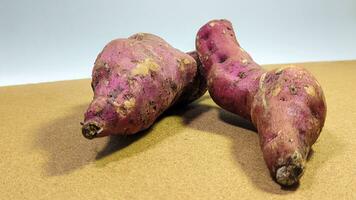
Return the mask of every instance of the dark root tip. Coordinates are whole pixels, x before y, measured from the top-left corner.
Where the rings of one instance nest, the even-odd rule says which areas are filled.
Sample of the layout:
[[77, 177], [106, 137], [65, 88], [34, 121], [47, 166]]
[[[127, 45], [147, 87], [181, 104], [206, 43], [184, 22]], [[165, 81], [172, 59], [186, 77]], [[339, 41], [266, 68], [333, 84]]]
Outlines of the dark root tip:
[[94, 123], [87, 123], [82, 126], [82, 133], [84, 137], [88, 139], [92, 139], [96, 137], [102, 130], [102, 129], [98, 124]]
[[290, 186], [294, 185], [298, 183], [300, 178], [304, 171], [302, 167], [293, 165], [288, 165], [290, 166], [283, 166], [278, 169], [276, 175], [276, 182], [283, 186]]
[[280, 166], [277, 170], [275, 178], [277, 182], [278, 183], [283, 186], [291, 186], [297, 184], [299, 181], [304, 172], [304, 161], [299, 152], [295, 152], [291, 157], [291, 162], [285, 165]]

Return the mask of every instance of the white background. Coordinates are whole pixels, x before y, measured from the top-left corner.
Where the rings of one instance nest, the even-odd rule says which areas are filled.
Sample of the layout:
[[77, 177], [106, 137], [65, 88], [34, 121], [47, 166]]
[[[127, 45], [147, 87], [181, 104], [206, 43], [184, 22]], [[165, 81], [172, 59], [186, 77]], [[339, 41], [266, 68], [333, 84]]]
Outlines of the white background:
[[93, 63], [97, 55], [107, 42], [115, 38], [128, 36], [137, 32], [150, 32], [161, 36], [174, 46], [185, 51], [192, 50], [194, 46], [195, 35], [198, 29], [209, 20], [216, 18], [225, 18], [230, 20], [234, 25], [240, 43], [254, 58], [259, 64], [333, 60], [356, 59], [356, 0], [300, 0], [296, 1], [282, 0], [265, 1], [249, 0], [238, 1], [180, 0], [173, 1], [165, 0], [155, 0], [137, 1], [133, 0], [119, 1], [63, 0], [59, 1], [49, 0], [11, 0], [6, 1], [0, 0], [0, 85], [8, 85], [60, 80], [84, 78], [90, 77]]

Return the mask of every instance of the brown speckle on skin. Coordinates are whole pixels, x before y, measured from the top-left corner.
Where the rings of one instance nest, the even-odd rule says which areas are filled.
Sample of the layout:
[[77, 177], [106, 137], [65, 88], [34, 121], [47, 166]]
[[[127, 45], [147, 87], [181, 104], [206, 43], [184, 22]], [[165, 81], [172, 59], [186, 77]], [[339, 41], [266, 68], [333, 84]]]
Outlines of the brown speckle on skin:
[[114, 89], [114, 90], [109, 92], [108, 97], [111, 98], [115, 99], [118, 95], [119, 94], [119, 90], [118, 89]]
[[170, 81], [170, 86], [173, 91], [176, 91], [177, 89], [177, 84], [172, 81]]
[[296, 95], [297, 93], [297, 89], [294, 85], [290, 85], [289, 88], [289, 90], [292, 95]]
[[122, 97], [126, 100], [128, 100], [133, 97], [134, 97], [134, 95], [130, 93], [126, 94]]
[[155, 102], [153, 101], [149, 101], [149, 105], [151, 106], [153, 110], [157, 110], [157, 107]]
[[239, 72], [238, 75], [238, 77], [242, 79], [246, 77], [246, 73], [244, 72]]

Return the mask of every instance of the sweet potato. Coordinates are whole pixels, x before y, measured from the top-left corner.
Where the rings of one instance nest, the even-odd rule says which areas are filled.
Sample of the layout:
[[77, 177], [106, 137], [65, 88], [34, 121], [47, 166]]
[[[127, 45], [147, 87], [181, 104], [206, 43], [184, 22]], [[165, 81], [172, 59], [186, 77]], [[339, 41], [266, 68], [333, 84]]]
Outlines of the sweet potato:
[[84, 122], [82, 122], [82, 132], [85, 137], [89, 139], [115, 134], [120, 135], [128, 135], [133, 134], [150, 127], [161, 113], [173, 105], [188, 103], [200, 97], [206, 90], [206, 85], [200, 75], [198, 70], [197, 63], [194, 58], [198, 58], [195, 52], [184, 53], [174, 48], [158, 36], [146, 33], [138, 33], [126, 39], [117, 39], [112, 41], [104, 47], [103, 51], [99, 54], [95, 62], [92, 74], [92, 88], [94, 92], [94, 97], [87, 110], [84, 116]]
[[322, 89], [316, 79], [305, 69], [292, 66], [269, 71], [265, 70], [255, 63], [248, 53], [242, 49], [236, 39], [231, 23], [226, 20], [213, 20], [201, 27], [196, 37], [196, 48], [203, 65], [203, 74], [208, 81], [208, 90], [214, 101], [223, 108], [252, 121], [258, 131], [264, 159], [272, 175], [280, 185], [292, 185], [298, 182], [304, 171], [306, 159], [311, 147], [317, 139], [324, 124], [326, 113], [326, 104]]

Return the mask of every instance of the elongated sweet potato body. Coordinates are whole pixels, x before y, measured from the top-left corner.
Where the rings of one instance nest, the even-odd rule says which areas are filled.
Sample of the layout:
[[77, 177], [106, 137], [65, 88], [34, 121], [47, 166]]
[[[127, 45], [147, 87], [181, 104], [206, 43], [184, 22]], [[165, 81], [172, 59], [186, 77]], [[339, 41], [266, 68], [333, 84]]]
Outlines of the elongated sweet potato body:
[[242, 49], [236, 39], [231, 23], [226, 20], [213, 20], [202, 27], [197, 34], [196, 45], [197, 51], [203, 64], [203, 73], [208, 81], [208, 90], [214, 101], [223, 108], [252, 121], [259, 133], [261, 147], [265, 161], [272, 175], [280, 185], [291, 185], [298, 182], [304, 171], [306, 159], [310, 149], [318, 137], [324, 124], [326, 113], [326, 104], [322, 89], [316, 80], [309, 72], [302, 68], [296, 67], [281, 68], [267, 72], [254, 62], [247, 52]]
[[[119, 39], [111, 41], [98, 56], [95, 63], [92, 75], [92, 86], [94, 93], [94, 98], [85, 114], [82, 130], [84, 136], [89, 139], [115, 134], [122, 135], [134, 134], [151, 126], [159, 115], [175, 103], [188, 103], [200, 97], [205, 92], [206, 88], [203, 84], [199, 84], [200, 80], [197, 68], [197, 64], [193, 56], [197, 57], [195, 52], [186, 54], [174, 48], [158, 36], [146, 33], [140, 33], [132, 36], [127, 39]], [[190, 93], [195, 95], [182, 95], [184, 93]]]

